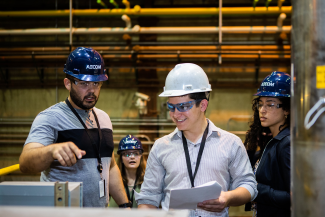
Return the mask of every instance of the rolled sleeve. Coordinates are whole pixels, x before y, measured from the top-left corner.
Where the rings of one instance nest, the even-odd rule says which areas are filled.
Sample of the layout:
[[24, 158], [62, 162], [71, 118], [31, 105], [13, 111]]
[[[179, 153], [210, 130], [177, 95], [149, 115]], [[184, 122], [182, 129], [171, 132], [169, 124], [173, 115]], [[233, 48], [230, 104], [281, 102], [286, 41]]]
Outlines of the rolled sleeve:
[[135, 193], [135, 201], [136, 199], [138, 205], [143, 204], [148, 204], [153, 205], [157, 207], [159, 207], [161, 201], [164, 196], [164, 190], [163, 192], [164, 183], [164, 179], [166, 172], [159, 159], [158, 160], [157, 151], [157, 146], [154, 145], [149, 155], [143, 184], [142, 184], [140, 193]]
[[[230, 189], [233, 190], [239, 187], [242, 187], [246, 189], [250, 192], [251, 196], [251, 201], [255, 199], [258, 193], [256, 180], [252, 170], [246, 150], [241, 141], [236, 141], [236, 151], [232, 153], [234, 154], [230, 163], [229, 169], [231, 177], [231, 182]], [[238, 140], [240, 140], [239, 137]]]

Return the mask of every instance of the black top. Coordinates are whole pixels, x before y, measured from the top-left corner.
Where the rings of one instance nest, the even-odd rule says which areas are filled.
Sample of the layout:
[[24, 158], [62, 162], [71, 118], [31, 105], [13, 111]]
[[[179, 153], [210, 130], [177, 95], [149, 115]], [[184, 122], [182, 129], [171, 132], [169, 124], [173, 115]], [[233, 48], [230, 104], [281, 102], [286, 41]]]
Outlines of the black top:
[[278, 217], [290, 217], [290, 207], [291, 203], [290, 196], [290, 128], [285, 128], [275, 137], [271, 140], [265, 149], [264, 153], [262, 157], [256, 173], [257, 186], [258, 194], [254, 201], [257, 202], [257, 216], [264, 217], [270, 216], [271, 217], [277, 216]]

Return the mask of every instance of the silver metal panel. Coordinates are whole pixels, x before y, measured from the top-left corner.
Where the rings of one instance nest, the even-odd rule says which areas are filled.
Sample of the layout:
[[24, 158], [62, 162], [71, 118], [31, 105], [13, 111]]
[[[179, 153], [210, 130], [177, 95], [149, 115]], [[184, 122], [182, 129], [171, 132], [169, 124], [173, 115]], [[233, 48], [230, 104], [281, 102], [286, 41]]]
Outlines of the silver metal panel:
[[83, 205], [83, 196], [82, 191], [83, 193], [82, 184], [83, 183], [69, 183], [69, 206], [74, 207], [82, 207]]
[[[56, 206], [55, 182], [2, 182], [0, 185], [0, 205], [17, 206]], [[65, 203], [60, 205], [82, 207], [83, 203], [82, 192], [82, 183], [76, 182], [69, 182], [66, 184], [68, 189], [62, 195], [58, 195], [64, 197], [63, 203]], [[66, 183], [58, 183], [63, 185]]]
[[2, 182], [0, 185], [0, 205], [6, 205], [27, 206], [54, 206], [54, 188], [52, 183], [42, 182]]

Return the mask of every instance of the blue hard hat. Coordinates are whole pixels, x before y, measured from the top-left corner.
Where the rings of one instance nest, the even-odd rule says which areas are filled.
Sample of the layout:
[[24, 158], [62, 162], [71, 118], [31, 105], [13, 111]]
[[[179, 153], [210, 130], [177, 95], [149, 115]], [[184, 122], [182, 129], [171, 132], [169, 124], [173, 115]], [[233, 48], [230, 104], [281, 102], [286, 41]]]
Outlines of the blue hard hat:
[[255, 95], [256, 96], [260, 96], [281, 97], [290, 97], [290, 92], [291, 86], [290, 88], [291, 82], [291, 78], [289, 74], [282, 72], [275, 71], [266, 77], [265, 77]]
[[101, 55], [95, 50], [91, 48], [79, 47], [72, 51], [69, 56], [64, 67], [64, 72], [80, 80], [96, 82], [101, 81], [105, 81], [109, 79], [105, 72], [104, 65], [104, 61]]
[[122, 152], [120, 151], [131, 150], [141, 150], [143, 153], [143, 148], [140, 140], [137, 138], [131, 135], [127, 135], [126, 137], [122, 138], [119, 144], [117, 154], [119, 154]]

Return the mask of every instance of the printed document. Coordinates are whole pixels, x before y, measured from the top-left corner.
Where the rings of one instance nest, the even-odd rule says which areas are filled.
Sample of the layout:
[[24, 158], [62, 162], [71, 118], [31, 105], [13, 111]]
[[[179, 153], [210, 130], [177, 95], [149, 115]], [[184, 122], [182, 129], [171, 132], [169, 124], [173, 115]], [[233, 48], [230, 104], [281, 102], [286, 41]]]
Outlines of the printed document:
[[194, 187], [195, 188], [185, 189], [179, 189], [171, 190], [170, 198], [170, 202], [169, 209], [196, 209], [197, 207], [197, 203], [202, 202], [208, 200], [215, 199], [219, 198], [221, 192], [221, 188], [220, 184], [215, 181], [211, 181], [202, 185]]

